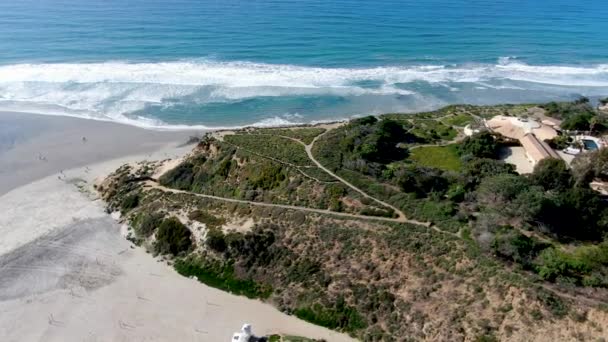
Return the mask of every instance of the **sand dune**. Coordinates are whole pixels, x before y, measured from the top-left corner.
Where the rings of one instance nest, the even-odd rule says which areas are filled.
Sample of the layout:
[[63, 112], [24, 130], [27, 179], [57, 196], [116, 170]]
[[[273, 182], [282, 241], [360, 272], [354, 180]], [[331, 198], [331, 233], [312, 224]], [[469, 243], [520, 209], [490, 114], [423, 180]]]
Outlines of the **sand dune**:
[[[0, 335], [3, 341], [227, 341], [244, 322], [252, 323], [256, 334], [283, 333], [301, 335], [335, 341], [351, 341], [349, 337], [318, 327], [282, 313], [270, 305], [220, 291], [179, 275], [170, 267], [130, 244], [121, 234], [121, 228], [103, 209], [103, 205], [88, 192], [93, 180], [128, 161], [148, 158], [161, 159], [185, 153], [191, 147], [176, 147], [180, 144], [163, 135], [138, 133], [141, 143], [159, 150], [129, 157], [129, 148], [117, 149], [114, 154], [118, 158], [53, 174], [5, 193], [0, 198], [0, 235], [4, 237], [0, 242]], [[76, 148], [70, 160], [72, 166], [88, 164], [86, 152]], [[113, 130], [113, 125], [103, 125], [96, 134], [114, 136], [117, 141], [132, 138], [115, 136], [123, 129]], [[61, 139], [72, 139], [78, 135], [49, 134], [46, 143], [53, 147], [53, 139], [60, 139], [56, 145], [66, 148]], [[0, 161], [18, 148], [25, 151], [27, 142], [21, 142], [0, 155]], [[26, 172], [20, 182], [29, 182], [33, 174]], [[6, 190], [11, 184], [2, 183]], [[6, 182], [3, 174], [0, 179]]]

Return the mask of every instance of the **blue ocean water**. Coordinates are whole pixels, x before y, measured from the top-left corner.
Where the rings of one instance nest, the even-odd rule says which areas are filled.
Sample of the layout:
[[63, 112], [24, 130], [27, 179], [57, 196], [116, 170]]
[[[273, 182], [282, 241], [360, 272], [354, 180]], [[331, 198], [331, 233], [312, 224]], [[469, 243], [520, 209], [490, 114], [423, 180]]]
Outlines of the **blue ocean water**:
[[416, 111], [430, 109], [453, 103], [494, 103], [539, 101], [608, 95], [608, 9], [604, 0], [567, 1], [563, 0], [375, 0], [164, 0], [0, 0], [0, 110], [30, 111], [117, 121], [146, 126], [180, 127], [185, 126], [226, 127], [252, 124], [267, 125], [321, 121], [372, 113]]

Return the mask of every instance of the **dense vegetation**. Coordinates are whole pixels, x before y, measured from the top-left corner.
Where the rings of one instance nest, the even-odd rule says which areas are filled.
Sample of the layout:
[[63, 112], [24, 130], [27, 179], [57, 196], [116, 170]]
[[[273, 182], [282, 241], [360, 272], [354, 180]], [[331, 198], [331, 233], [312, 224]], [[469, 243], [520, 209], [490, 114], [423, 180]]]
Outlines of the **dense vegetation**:
[[[608, 207], [598, 193], [589, 188], [590, 181], [601, 177], [604, 171], [602, 161], [608, 158], [583, 157], [571, 171], [562, 160], [548, 159], [541, 161], [529, 177], [515, 174], [513, 167], [497, 160], [501, 139], [485, 132], [467, 138], [453, 147], [422, 147], [414, 150], [409, 158], [403, 153], [392, 153], [392, 157], [372, 158], [357, 147], [366, 139], [359, 137], [381, 129], [379, 122], [366, 118], [352, 121], [348, 126], [330, 132], [319, 141], [314, 152], [323, 163], [332, 166], [341, 176], [358, 185], [372, 181], [386, 186], [368, 186], [366, 190], [392, 203], [414, 218], [435, 223], [442, 229], [454, 232], [469, 228], [482, 249], [503, 259], [518, 263], [547, 280], [608, 287], [608, 271], [602, 247], [592, 248], [592, 252], [560, 252], [562, 243], [591, 242], [600, 244], [608, 229]], [[409, 136], [402, 134], [391, 142], [395, 146], [411, 143]], [[587, 110], [588, 104], [580, 101], [572, 104], [569, 111]], [[547, 244], [535, 238], [536, 233], [555, 242]], [[608, 155], [601, 149], [593, 155]], [[563, 115], [575, 115], [560, 107], [564, 111]], [[395, 191], [396, 187], [408, 196]]]
[[278, 136], [269, 135], [237, 134], [232, 135], [228, 135], [223, 139], [229, 143], [244, 148], [253, 153], [257, 153], [270, 158], [274, 158], [285, 162], [299, 166], [310, 166], [313, 164], [307, 156], [303, 146], [297, 142]]
[[547, 115], [562, 120], [561, 127], [563, 129], [573, 131], [580, 131], [603, 132], [608, 129], [608, 121], [606, 117], [593, 109], [588, 98], [583, 97], [573, 102], [551, 102], [542, 106], [540, 106], [546, 110]]
[[[571, 333], [574, 339], [586, 339], [603, 334], [594, 320], [604, 316], [595, 304], [603, 307], [608, 283], [608, 207], [601, 195], [588, 187], [592, 180], [608, 180], [608, 152], [604, 149], [578, 157], [569, 169], [562, 160], [546, 159], [538, 164], [531, 175], [517, 175], [513, 166], [497, 159], [503, 140], [486, 132], [465, 138], [459, 133], [462, 126], [496, 114], [528, 115], [531, 105], [505, 106], [450, 106], [438, 111], [411, 115], [392, 115], [358, 118], [317, 138], [312, 154], [325, 166], [363, 191], [401, 209], [408, 217], [429, 223], [433, 226], [343, 218], [240, 203], [228, 203], [186, 194], [142, 188], [142, 172], [128, 167], [118, 170], [102, 188], [110, 210], [121, 210], [130, 221], [138, 241], [152, 241], [157, 252], [175, 255], [175, 270], [214, 287], [252, 298], [264, 298], [282, 310], [310, 322], [348, 333], [366, 341], [419, 340], [423, 339], [460, 340], [534, 339], [540, 336], [559, 339]], [[250, 129], [224, 142], [204, 138], [189, 158], [161, 177], [160, 183], [168, 187], [231, 198], [320, 208], [364, 214], [389, 215], [382, 207], [355, 192], [306, 160], [302, 145], [278, 135], [309, 141], [324, 131], [302, 129]], [[234, 218], [253, 218], [253, 227], [229, 228]], [[191, 235], [188, 228], [201, 230]], [[434, 126], [435, 134], [424, 130]]]
[[289, 137], [299, 140], [306, 144], [310, 144], [315, 137], [325, 132], [325, 128], [311, 127], [305, 128], [267, 128], [251, 130], [250, 133], [255, 134], [264, 134], [280, 136]]
[[461, 155], [467, 158], [490, 158], [492, 159], [497, 158], [499, 145], [495, 136], [488, 132], [483, 132], [472, 136], [466, 137], [460, 145], [459, 148]]
[[[245, 135], [234, 135], [234, 139], [226, 137], [232, 143], [225, 143], [208, 139], [201, 141], [197, 149], [197, 153], [162, 176], [159, 181], [163, 185], [174, 188], [212, 195], [252, 201], [297, 205], [321, 209], [328, 209], [340, 212], [368, 212], [383, 216], [392, 214], [378, 209], [376, 203], [364, 201], [359, 194], [344, 186], [329, 175], [316, 167], [304, 166], [300, 167], [290, 164], [307, 165], [312, 163], [308, 158], [302, 145], [284, 138], [264, 135], [247, 134]], [[282, 153], [269, 151], [273, 149], [279, 150], [284, 149]], [[292, 149], [299, 151], [300, 155], [291, 153]], [[248, 150], [255, 150], [257, 154], [252, 154]], [[245, 146], [245, 151], [240, 146]], [[284, 160], [287, 164], [280, 162]], [[274, 141], [268, 138], [279, 140]]]
[[166, 254], [179, 255], [188, 251], [192, 245], [191, 234], [190, 230], [177, 218], [171, 217], [162, 221], [156, 233], [156, 239], [154, 247], [155, 251], [160, 254]]

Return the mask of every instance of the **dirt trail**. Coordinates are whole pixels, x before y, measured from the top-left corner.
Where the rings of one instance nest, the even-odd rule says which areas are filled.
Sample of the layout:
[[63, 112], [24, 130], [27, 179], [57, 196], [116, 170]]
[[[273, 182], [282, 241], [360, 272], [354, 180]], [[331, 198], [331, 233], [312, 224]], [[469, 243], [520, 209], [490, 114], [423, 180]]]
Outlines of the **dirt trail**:
[[[312, 212], [322, 214], [368, 220], [373, 220], [389, 222], [408, 223], [431, 228], [437, 232], [452, 234], [444, 231], [434, 226], [429, 222], [423, 222], [407, 218], [403, 212], [394, 206], [368, 194], [328, 169], [315, 158], [312, 152], [312, 148], [317, 140], [332, 129], [328, 129], [314, 138], [312, 142], [308, 145], [298, 139], [282, 135], [277, 136], [294, 141], [303, 146], [309, 159], [319, 168], [343, 184], [357, 192], [363, 196], [387, 208], [391, 209], [397, 214], [397, 218], [393, 218], [343, 213], [327, 210], [290, 205], [248, 201], [209, 195], [200, 194], [187, 191], [173, 189], [162, 186], [157, 183], [148, 181], [147, 185], [164, 191], [189, 194], [196, 196], [222, 201], [255, 205]], [[275, 160], [278, 162], [286, 163], [284, 161]], [[266, 134], [257, 134], [261, 136]]]
[[[353, 190], [359, 193], [363, 196], [387, 208], [391, 209], [396, 213], [398, 217], [394, 219], [388, 218], [380, 218], [386, 221], [415, 224], [427, 227], [431, 227], [431, 223], [408, 219], [404, 213], [394, 206], [368, 194], [354, 185], [334, 173], [325, 167], [317, 160], [315, 158], [312, 152], [312, 148], [318, 139], [330, 131], [332, 129], [327, 129], [326, 131], [315, 137], [310, 144], [306, 144], [302, 141], [296, 138], [280, 135], [276, 135], [282, 138], [290, 140], [299, 143], [304, 147], [308, 157], [316, 166], [337, 180]], [[368, 219], [378, 219], [379, 217], [368, 216], [352, 214], [345, 214], [352, 217]], [[298, 208], [298, 210], [308, 210], [311, 208], [299, 207], [292, 207], [292, 209]], [[432, 228], [438, 232], [447, 233], [433, 226]], [[333, 213], [335, 212], [321, 210], [326, 213]], [[251, 202], [255, 204], [259, 202]]]
[[325, 167], [318, 161], [313, 156], [312, 149], [316, 141], [325, 134], [330, 131], [328, 130], [314, 138], [311, 144], [306, 145], [300, 141], [301, 144], [304, 145], [308, 158], [312, 160], [315, 165], [324, 171], [350, 188], [359, 193], [365, 197], [374, 201], [380, 204], [385, 207], [392, 209], [398, 216], [397, 220], [400, 222], [405, 222], [424, 225], [428, 225], [428, 223], [422, 223], [418, 221], [412, 220], [407, 219], [405, 215], [402, 211], [395, 207], [381, 200], [369, 195], [365, 192], [334, 173]]
[[245, 204], [257, 206], [281, 208], [292, 210], [304, 211], [322, 214], [359, 219], [383, 221], [387, 222], [410, 223], [427, 226], [428, 228], [429, 224], [411, 220], [404, 220], [400, 218], [392, 218], [372, 216], [368, 216], [356, 214], [337, 212], [324, 209], [318, 209], [291, 205], [275, 204], [271, 203], [250, 201], [203, 194], [169, 188], [163, 186], [154, 181], [148, 180], [143, 184], [148, 188], [152, 188], [161, 190], [165, 192], [188, 194], [193, 196], [228, 202]]

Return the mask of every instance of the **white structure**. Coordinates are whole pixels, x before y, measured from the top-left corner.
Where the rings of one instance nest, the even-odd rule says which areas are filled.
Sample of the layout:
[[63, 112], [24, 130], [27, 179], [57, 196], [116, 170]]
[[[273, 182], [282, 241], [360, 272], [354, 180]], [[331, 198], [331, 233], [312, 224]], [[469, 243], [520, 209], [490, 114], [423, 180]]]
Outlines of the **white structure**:
[[233, 335], [232, 342], [248, 342], [251, 337], [253, 336], [252, 332], [252, 328], [250, 324], [244, 324], [241, 330], [241, 332], [238, 332]]
[[464, 127], [464, 134], [467, 136], [471, 136], [473, 135], [481, 132], [481, 129], [477, 128], [473, 128], [470, 123]]

